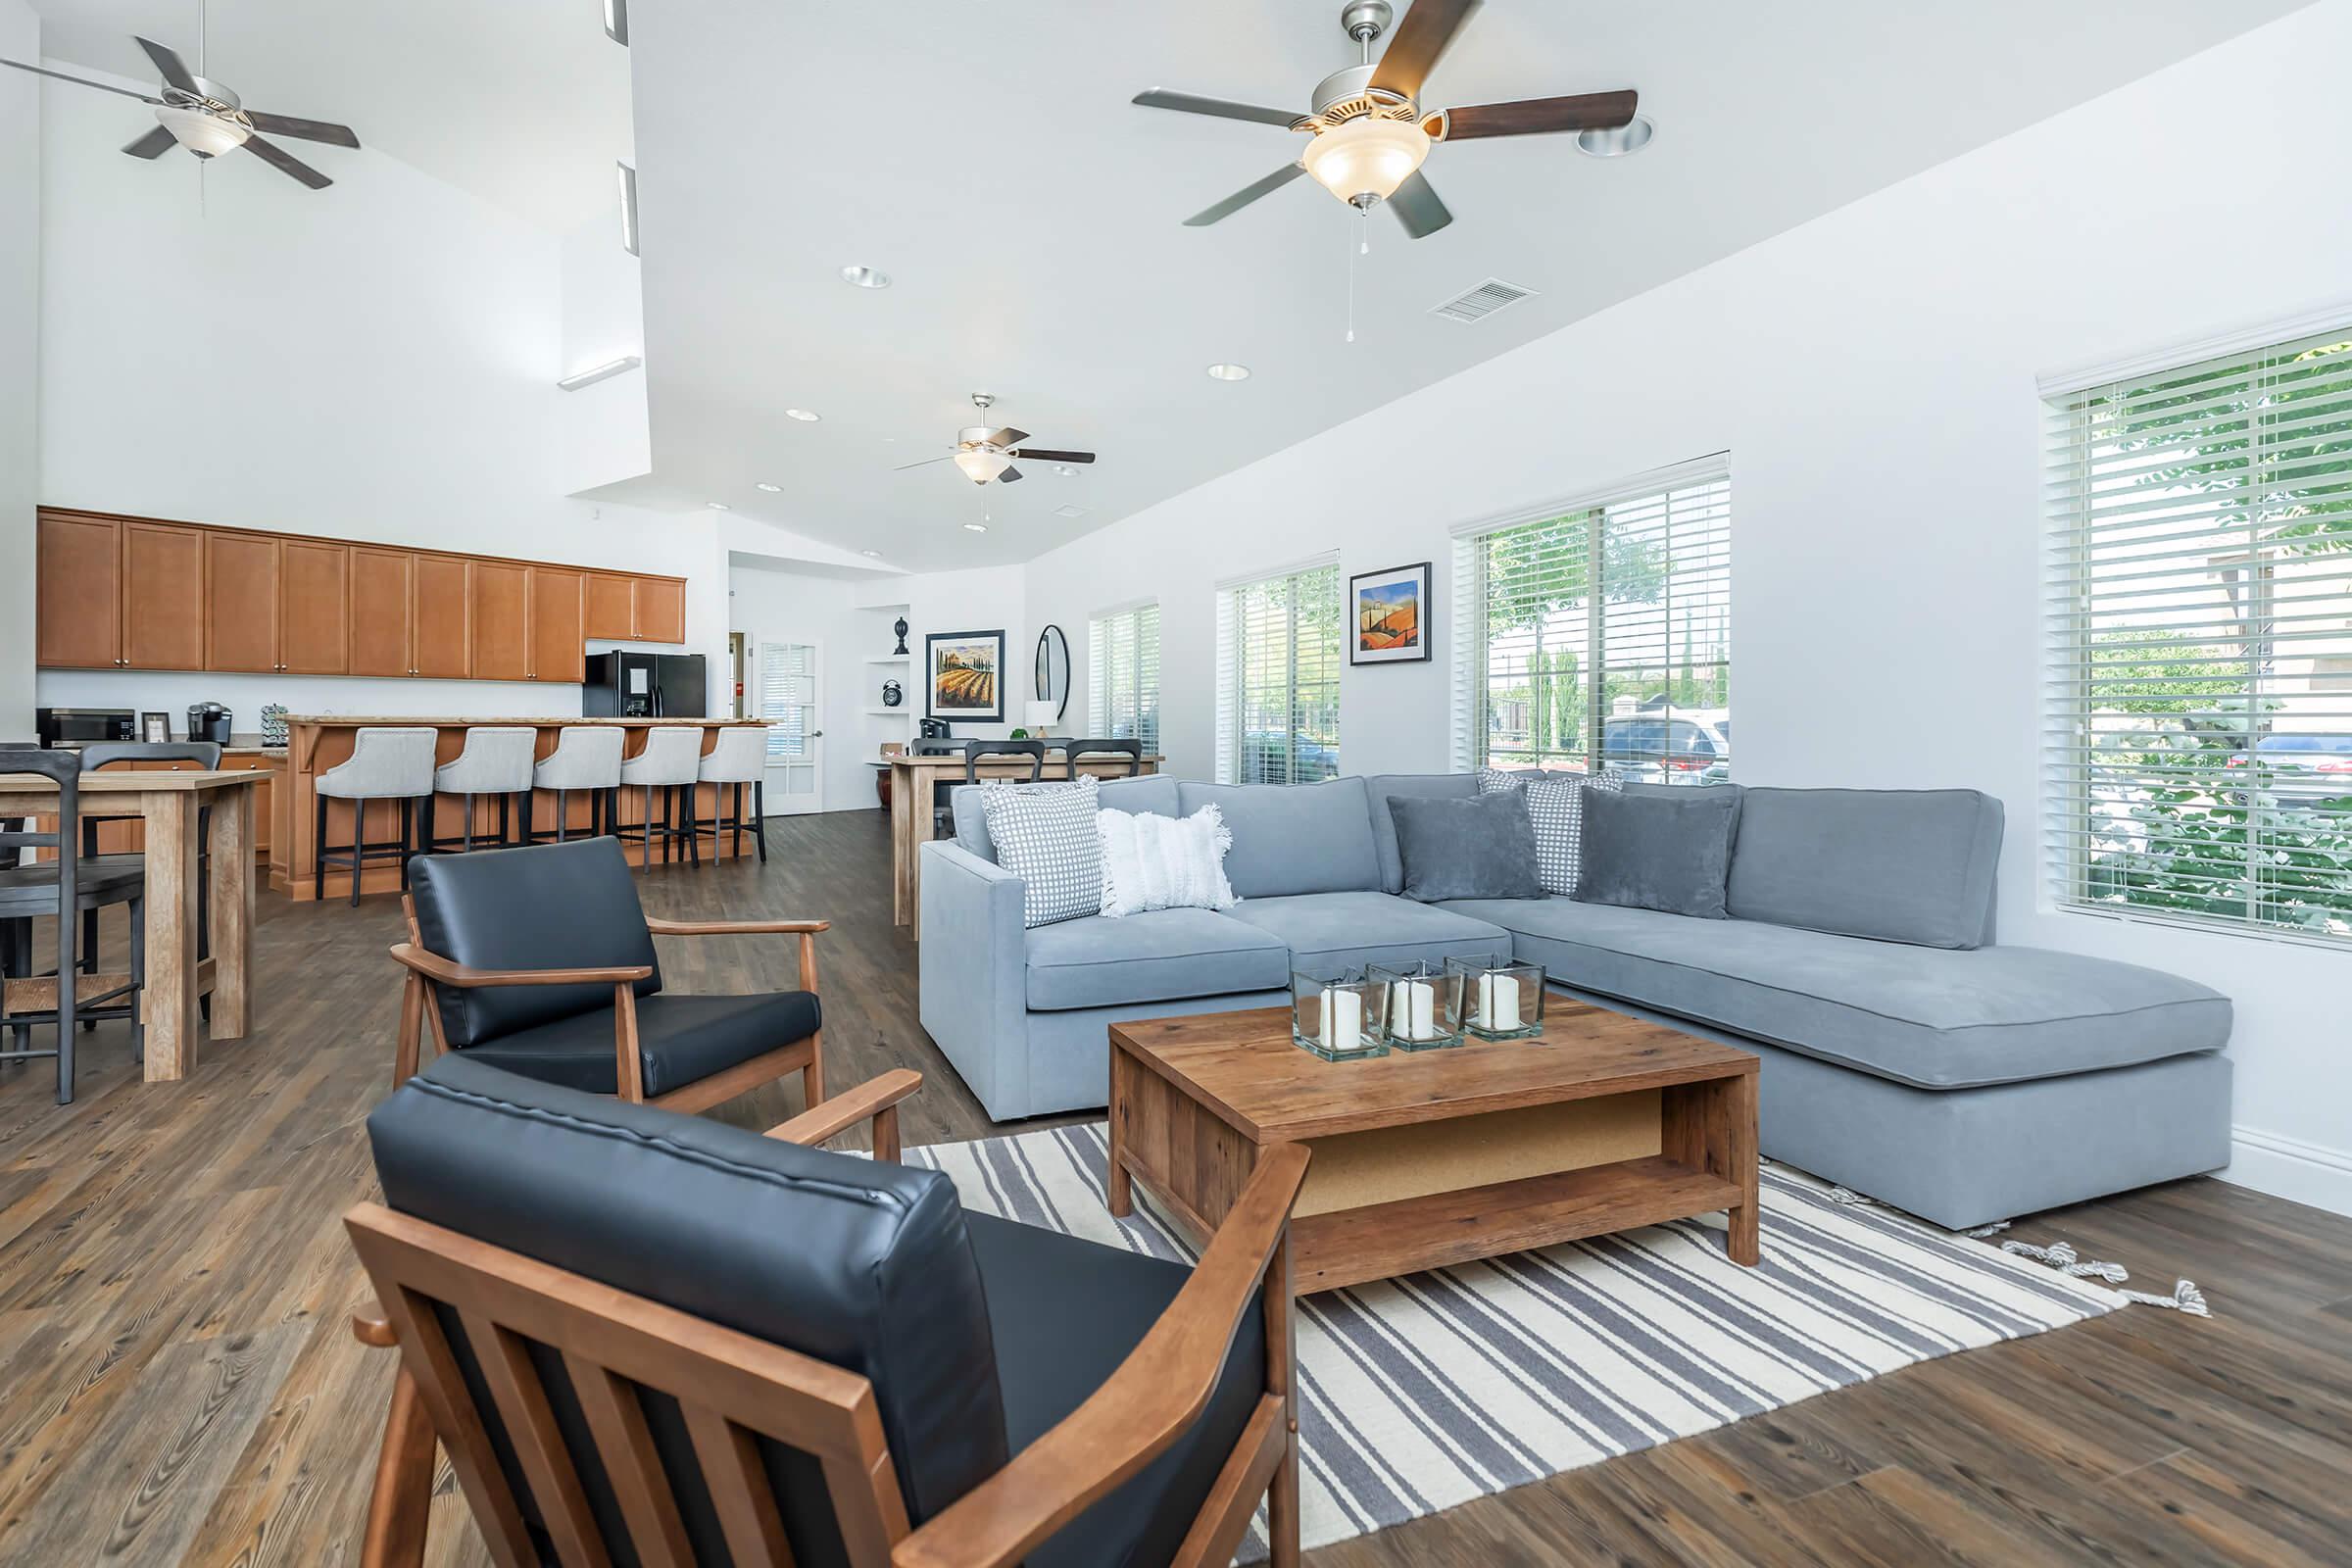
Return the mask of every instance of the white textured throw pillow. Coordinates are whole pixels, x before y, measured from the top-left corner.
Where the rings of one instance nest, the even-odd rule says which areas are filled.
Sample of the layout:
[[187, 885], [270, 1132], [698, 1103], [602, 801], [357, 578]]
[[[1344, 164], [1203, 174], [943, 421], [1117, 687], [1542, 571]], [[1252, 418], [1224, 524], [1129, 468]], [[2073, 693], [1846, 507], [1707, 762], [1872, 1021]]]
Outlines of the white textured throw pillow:
[[982, 808], [1000, 866], [1024, 880], [1024, 924], [1030, 928], [1096, 913], [1102, 902], [1104, 855], [1095, 824], [1098, 808], [1098, 781], [1090, 777], [1071, 783], [1041, 785], [989, 784], [982, 791]]
[[1117, 916], [1169, 907], [1227, 908], [1238, 903], [1221, 863], [1233, 840], [1218, 808], [1211, 803], [1184, 818], [1103, 809], [1096, 817], [1102, 863], [1101, 914]]
[[1482, 768], [1478, 778], [1482, 795], [1520, 789], [1524, 793], [1537, 843], [1539, 879], [1546, 893], [1573, 898], [1581, 882], [1582, 856], [1583, 793], [1589, 789], [1621, 794], [1624, 783], [1622, 772], [1610, 768], [1597, 775]]

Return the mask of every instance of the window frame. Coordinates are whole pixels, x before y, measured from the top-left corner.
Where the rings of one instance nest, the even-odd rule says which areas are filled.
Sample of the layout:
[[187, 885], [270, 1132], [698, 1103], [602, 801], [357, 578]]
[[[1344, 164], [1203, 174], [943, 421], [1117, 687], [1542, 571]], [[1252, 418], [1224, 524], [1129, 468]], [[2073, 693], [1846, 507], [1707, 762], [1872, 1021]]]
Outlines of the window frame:
[[[1135, 687], [1132, 697], [1135, 735], [1147, 756], [1160, 752], [1160, 642], [1161, 604], [1151, 598], [1093, 612], [1088, 618], [1088, 700], [1086, 739], [1121, 739], [1110, 688], [1114, 683], [1107, 641], [1113, 627], [1122, 620], [1133, 625]], [[1151, 649], [1148, 684], [1144, 652], [1147, 630]]]
[[1290, 603], [1284, 684], [1288, 692], [1288, 774], [1297, 775], [1301, 738], [1328, 750], [1333, 778], [1340, 775], [1342, 702], [1347, 641], [1343, 628], [1347, 592], [1338, 554], [1333, 552], [1298, 563], [1219, 582], [1216, 588], [1216, 779], [1223, 784], [1271, 782], [1243, 777], [1248, 710], [1240, 687], [1248, 671], [1242, 642], [1249, 629], [1241, 613], [1241, 597], [1250, 590], [1328, 573], [1332, 589], [1331, 676], [1311, 684], [1330, 687], [1331, 735], [1328, 742], [1305, 734], [1299, 724], [1299, 607], [1295, 593]]

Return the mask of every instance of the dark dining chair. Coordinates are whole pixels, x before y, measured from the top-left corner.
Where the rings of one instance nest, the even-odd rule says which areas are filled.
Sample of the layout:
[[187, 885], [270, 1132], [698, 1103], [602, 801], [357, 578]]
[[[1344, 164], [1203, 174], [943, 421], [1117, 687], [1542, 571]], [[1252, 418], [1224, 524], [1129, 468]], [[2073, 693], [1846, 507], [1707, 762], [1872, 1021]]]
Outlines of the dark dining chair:
[[[69, 1104], [74, 1096], [75, 1023], [88, 1016], [129, 1019], [134, 1054], [144, 1048], [139, 1006], [145, 972], [142, 870], [84, 860], [80, 853], [79, 760], [71, 752], [31, 748], [0, 750], [0, 775], [35, 775], [52, 781], [58, 793], [54, 831], [38, 831], [36, 818], [0, 819], [0, 930], [8, 934], [0, 955], [0, 1011], [15, 1032], [16, 1048], [0, 1052], [0, 1060], [53, 1057], [57, 1064], [57, 1101]], [[130, 906], [130, 965], [125, 984], [106, 989], [86, 988], [77, 951], [82, 922], [74, 915], [113, 904]], [[42, 915], [56, 916], [57, 962], [46, 974], [36, 971], [31, 923]], [[30, 1049], [30, 1028], [44, 1022], [55, 1026], [56, 1048], [45, 1051]], [[24, 864], [23, 851], [42, 848], [54, 852], [52, 859]]]
[[1139, 738], [1088, 738], [1070, 740], [1063, 748], [1074, 772], [1081, 757], [1123, 755], [1127, 760], [1126, 776], [1139, 776], [1142, 770], [1143, 745]]
[[[78, 754], [84, 774], [137, 761], [189, 762], [206, 771], [219, 769], [222, 749], [219, 742], [101, 742], [83, 746]], [[209, 939], [210, 888], [210, 805], [198, 808], [196, 834], [198, 861], [197, 892], [197, 956], [200, 962], [210, 956]], [[90, 818], [81, 824], [81, 850], [84, 860], [137, 867], [144, 881], [145, 857], [137, 852], [99, 855], [99, 821]], [[82, 915], [81, 958], [86, 971], [95, 972], [99, 942], [97, 910], [91, 908]], [[209, 1023], [211, 1016], [211, 992], [199, 995], [200, 1015]], [[84, 1020], [84, 1029], [95, 1028], [95, 1020]]]
[[991, 740], [974, 738], [957, 744], [964, 757], [964, 777], [959, 783], [951, 779], [935, 782], [933, 806], [935, 839], [953, 836], [953, 797], [955, 789], [981, 782], [977, 764], [982, 759], [992, 757], [1024, 757], [1031, 761], [1027, 783], [1041, 779], [1048, 749], [1045, 742], [1034, 740]]
[[[390, 951], [407, 971], [393, 1080], [396, 1088], [419, 1067], [419, 1023], [427, 1024], [436, 1047], [546, 1082], [691, 1112], [796, 1072], [802, 1073], [806, 1105], [824, 1100], [819, 1001], [813, 938], [829, 927], [824, 920], [668, 921], [645, 915], [619, 839], [604, 837], [414, 859], [406, 905], [411, 938]], [[653, 936], [786, 934], [799, 937], [798, 989], [747, 995], [688, 995], [664, 990]]]
[[1289, 1218], [1311, 1155], [1300, 1143], [1264, 1149], [1193, 1267], [965, 1208], [944, 1173], [809, 1147], [895, 1107], [921, 1080], [900, 1069], [764, 1134], [521, 1080], [462, 1056], [437, 1062], [376, 1108], [367, 1124], [383, 1200], [354, 1206], [344, 1224], [377, 1297], [352, 1320], [358, 1339], [400, 1353], [360, 1562], [367, 1568], [422, 1560], [440, 1447], [497, 1563], [795, 1564], [815, 1568], [1224, 1568], [1264, 1498], [1272, 1568], [1298, 1563], [1298, 1468]]

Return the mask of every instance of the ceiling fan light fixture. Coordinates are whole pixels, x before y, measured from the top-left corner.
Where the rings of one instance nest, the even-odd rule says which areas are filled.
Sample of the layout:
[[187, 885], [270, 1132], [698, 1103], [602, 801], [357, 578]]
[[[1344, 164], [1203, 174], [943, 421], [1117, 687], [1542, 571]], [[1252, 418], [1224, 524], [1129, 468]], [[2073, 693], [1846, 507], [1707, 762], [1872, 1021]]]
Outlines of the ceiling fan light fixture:
[[1654, 135], [1654, 124], [1644, 117], [1637, 116], [1623, 125], [1604, 129], [1589, 129], [1579, 132], [1576, 142], [1581, 152], [1598, 158], [1616, 158], [1636, 152], [1647, 145]]
[[787, 408], [784, 412], [787, 417], [800, 422], [817, 422], [822, 416], [811, 411], [796, 408]]
[[987, 523], [967, 522], [961, 525], [965, 530], [977, 533], [984, 533], [988, 531]]
[[1004, 453], [984, 447], [974, 447], [958, 451], [954, 457], [955, 465], [975, 484], [987, 484], [1011, 466], [1011, 461]]
[[1430, 137], [1417, 123], [1366, 114], [1319, 131], [1307, 145], [1301, 160], [1309, 174], [1341, 200], [1360, 206], [1389, 197], [1419, 170], [1431, 147]]
[[781, 486], [770, 482], [760, 481], [756, 483], [755, 488], [762, 492], [772, 494], [781, 493]]
[[1240, 381], [1249, 378], [1252, 372], [1249, 367], [1240, 364], [1219, 362], [1206, 368], [1206, 373], [1212, 378], [1224, 381]]
[[199, 109], [167, 104], [153, 110], [157, 122], [184, 148], [200, 157], [209, 158], [236, 150], [252, 135], [251, 127], [239, 121]]

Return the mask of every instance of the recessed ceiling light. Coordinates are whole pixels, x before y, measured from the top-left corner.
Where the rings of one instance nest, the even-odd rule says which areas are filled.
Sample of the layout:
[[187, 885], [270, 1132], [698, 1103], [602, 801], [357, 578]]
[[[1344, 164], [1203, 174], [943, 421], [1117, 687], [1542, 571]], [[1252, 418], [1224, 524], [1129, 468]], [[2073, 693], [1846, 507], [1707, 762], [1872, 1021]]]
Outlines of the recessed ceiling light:
[[844, 281], [858, 287], [877, 290], [891, 287], [892, 277], [878, 269], [866, 266], [853, 265], [841, 268], [840, 274]]
[[985, 533], [988, 529], [985, 523], [967, 522], [961, 525], [965, 530], [977, 533]]
[[1064, 504], [1054, 509], [1054, 514], [1068, 518], [1083, 517], [1086, 514], [1086, 509], [1072, 505]]
[[1601, 158], [1619, 157], [1638, 151], [1648, 144], [1654, 134], [1654, 125], [1645, 118], [1638, 116], [1622, 126], [1604, 129], [1588, 129], [1580, 132], [1577, 139], [1579, 149], [1589, 155]]
[[871, 549], [864, 549], [859, 552], [861, 556], [869, 558], [878, 558], [881, 552]]
[[1243, 365], [1227, 363], [1217, 363], [1207, 367], [1206, 372], [1210, 377], [1225, 381], [1239, 381], [1248, 378], [1251, 373], [1250, 369]]
[[785, 412], [787, 417], [803, 422], [817, 422], [822, 416], [813, 412], [796, 408], [788, 408]]
[[717, 501], [710, 501], [706, 504], [710, 510], [725, 512], [731, 510], [729, 504]]
[[761, 492], [770, 493], [780, 493], [781, 486], [768, 482], [761, 481], [756, 483], [756, 488]]
[[1077, 470], [1074, 466], [1057, 464], [1053, 466], [1053, 471], [1057, 475], [1066, 477], [1075, 475]]

